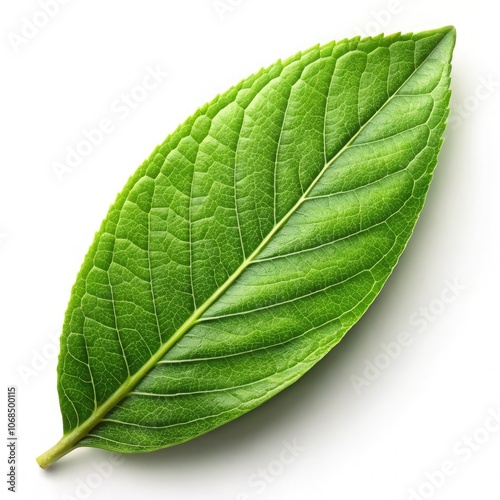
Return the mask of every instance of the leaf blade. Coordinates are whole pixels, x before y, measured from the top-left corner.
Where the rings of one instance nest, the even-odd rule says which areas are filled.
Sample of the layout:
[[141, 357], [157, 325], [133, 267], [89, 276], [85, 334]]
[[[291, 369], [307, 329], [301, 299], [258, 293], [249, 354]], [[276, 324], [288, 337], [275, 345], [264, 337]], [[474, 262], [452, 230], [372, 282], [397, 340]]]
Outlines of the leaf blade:
[[166, 141], [138, 171], [110, 211], [78, 277], [66, 317], [59, 368], [59, 392], [66, 436], [85, 428], [73, 445], [101, 447], [126, 452], [149, 451], [190, 439], [247, 412], [293, 382], [325, 355], [360, 317], [381, 289], [409, 238], [422, 207], [436, 161], [447, 114], [450, 59], [455, 35], [451, 28], [431, 32], [363, 40], [351, 40], [312, 49], [257, 73], [200, 110]]

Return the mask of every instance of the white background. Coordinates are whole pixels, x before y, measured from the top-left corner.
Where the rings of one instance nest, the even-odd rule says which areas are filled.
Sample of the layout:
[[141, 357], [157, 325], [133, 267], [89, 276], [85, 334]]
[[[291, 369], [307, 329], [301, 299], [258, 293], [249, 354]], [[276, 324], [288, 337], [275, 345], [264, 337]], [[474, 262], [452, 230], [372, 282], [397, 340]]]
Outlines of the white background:
[[[229, 8], [220, 15], [211, 0], [183, 1], [145, 0], [70, 1], [25, 43], [19, 43], [23, 25], [41, 10], [36, 0], [3, 2], [0, 14], [1, 53], [0, 286], [3, 387], [16, 384], [19, 392], [19, 470], [17, 499], [70, 499], [178, 499], [401, 500], [427, 498], [446, 500], [500, 499], [500, 431], [483, 429], [489, 414], [500, 411], [498, 219], [500, 215], [498, 17], [492, 2], [361, 0], [355, 2], [309, 1], [221, 0]], [[263, 66], [316, 44], [361, 34], [419, 31], [454, 24], [458, 31], [453, 74], [452, 120], [426, 205], [414, 235], [397, 268], [373, 306], [341, 344], [300, 381], [258, 409], [232, 423], [184, 445], [145, 455], [127, 456], [108, 474], [95, 472], [96, 462], [109, 471], [111, 454], [93, 449], [76, 450], [46, 472], [38, 468], [34, 458], [58, 440], [62, 431], [57, 398], [55, 348], [71, 286], [95, 231], [129, 176], [159, 142], [200, 105]], [[105, 117], [113, 121], [114, 131], [59, 183], [52, 164], [64, 160], [67, 149], [83, 139], [83, 130], [95, 128]], [[113, 108], [122, 93], [130, 92], [156, 65], [170, 74], [125, 117]], [[396, 341], [401, 332], [407, 332], [412, 341], [388, 362], [381, 345]], [[290, 463], [280, 464], [284, 442], [301, 449]], [[434, 472], [451, 461], [454, 473], [444, 478]], [[431, 474], [442, 483], [439, 488], [426, 483]], [[369, 375], [370, 379], [361, 388], [354, 381]], [[6, 447], [0, 459], [6, 473]], [[451, 290], [449, 283], [458, 283], [460, 290]]]

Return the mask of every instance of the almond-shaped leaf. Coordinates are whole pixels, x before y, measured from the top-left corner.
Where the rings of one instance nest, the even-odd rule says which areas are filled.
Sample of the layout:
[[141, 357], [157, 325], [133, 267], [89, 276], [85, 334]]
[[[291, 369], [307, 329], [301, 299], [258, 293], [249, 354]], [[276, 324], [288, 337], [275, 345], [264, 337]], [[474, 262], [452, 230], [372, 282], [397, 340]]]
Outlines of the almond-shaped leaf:
[[421, 33], [348, 40], [315, 47], [257, 72], [200, 109], [161, 144], [135, 173], [115, 201], [94, 240], [75, 283], [64, 322], [58, 369], [58, 388], [65, 436], [37, 460], [44, 468], [76, 447], [89, 446], [130, 453], [156, 450], [189, 440], [249, 412], [298, 379], [327, 353], [359, 319], [383, 287], [409, 239], [423, 205], [436, 164], [448, 113], [451, 56], [455, 41], [455, 29], [449, 27]]

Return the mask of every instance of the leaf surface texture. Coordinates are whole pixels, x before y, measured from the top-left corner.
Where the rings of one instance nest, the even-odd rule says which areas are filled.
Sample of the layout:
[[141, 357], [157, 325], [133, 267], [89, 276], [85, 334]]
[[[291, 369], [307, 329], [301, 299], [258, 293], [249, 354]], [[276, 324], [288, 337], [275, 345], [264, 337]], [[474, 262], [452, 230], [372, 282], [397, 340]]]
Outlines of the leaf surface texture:
[[248, 412], [297, 380], [335, 345], [371, 304], [390, 274], [409, 239], [423, 205], [437, 159], [448, 112], [451, 55], [456, 35], [450, 27], [422, 33], [349, 40], [318, 46], [261, 70], [200, 109], [161, 144], [131, 178], [104, 220], [74, 285], [64, 324], [58, 370], [58, 387], [65, 435], [71, 435], [75, 446], [92, 446], [124, 452], [146, 452], [186, 441]]

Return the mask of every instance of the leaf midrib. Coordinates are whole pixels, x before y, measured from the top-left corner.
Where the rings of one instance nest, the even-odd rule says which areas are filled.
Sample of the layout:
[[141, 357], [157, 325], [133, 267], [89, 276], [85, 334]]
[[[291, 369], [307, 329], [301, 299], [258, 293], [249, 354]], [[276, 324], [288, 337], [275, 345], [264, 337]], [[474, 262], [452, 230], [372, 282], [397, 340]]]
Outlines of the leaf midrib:
[[[217, 301], [256, 258], [269, 242], [286, 223], [302, 204], [328, 169], [353, 143], [378, 114], [385, 108], [406, 84], [431, 57], [437, 49], [451, 33], [447, 32], [434, 48], [411, 73], [408, 77], [387, 99], [359, 128], [340, 150], [324, 166], [296, 203], [274, 227], [256, 248], [231, 275], [222, 286], [217, 289], [202, 305], [197, 308], [181, 326], [136, 373], [128, 377], [123, 383], [106, 401], [96, 408], [90, 417], [81, 424], [65, 435], [58, 444], [65, 444], [68, 449], [66, 453], [77, 446], [79, 441], [88, 434], [90, 430], [102, 421], [106, 414], [131, 392], [137, 385], [158, 363], [165, 355], [198, 321], [211, 305]], [[327, 114], [328, 97], [324, 114]]]

